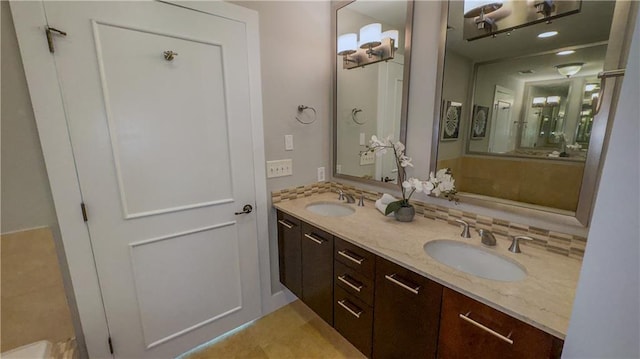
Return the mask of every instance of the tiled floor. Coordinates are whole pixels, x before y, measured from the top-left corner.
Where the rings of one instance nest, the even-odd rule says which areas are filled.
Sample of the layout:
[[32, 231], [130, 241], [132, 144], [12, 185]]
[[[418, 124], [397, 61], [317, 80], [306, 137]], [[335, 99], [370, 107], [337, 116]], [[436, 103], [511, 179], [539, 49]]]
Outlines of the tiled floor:
[[301, 301], [296, 301], [256, 321], [245, 328], [215, 343], [197, 350], [186, 355], [183, 359], [230, 358], [270, 358], [274, 359], [327, 358], [335, 359], [346, 358], [364, 358], [364, 356], [330, 326], [309, 309]]
[[72, 321], [65, 294], [54, 242], [51, 232], [48, 228], [35, 229], [7, 234], [0, 236], [1, 249], [0, 268], [2, 275], [0, 290], [1, 294], [0, 324], [2, 335], [0, 343], [0, 353], [40, 340], [48, 340], [52, 342], [64, 341], [74, 336]]

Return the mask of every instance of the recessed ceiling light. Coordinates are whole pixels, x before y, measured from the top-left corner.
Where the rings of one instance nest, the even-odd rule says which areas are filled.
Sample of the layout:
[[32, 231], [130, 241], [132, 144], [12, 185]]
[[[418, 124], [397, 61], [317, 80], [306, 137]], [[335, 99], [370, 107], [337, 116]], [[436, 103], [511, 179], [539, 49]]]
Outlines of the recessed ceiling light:
[[528, 74], [532, 74], [536, 71], [534, 71], [530, 69], [526, 69], [528, 70], [522, 70], [517, 72], [522, 75]]
[[556, 54], [560, 56], [569, 55], [575, 53], [575, 51], [573, 50], [563, 50], [565, 51], [561, 51]]
[[538, 35], [538, 38], [546, 38], [554, 36], [558, 34], [558, 32], [556, 31], [548, 31], [550, 32], [545, 32]]

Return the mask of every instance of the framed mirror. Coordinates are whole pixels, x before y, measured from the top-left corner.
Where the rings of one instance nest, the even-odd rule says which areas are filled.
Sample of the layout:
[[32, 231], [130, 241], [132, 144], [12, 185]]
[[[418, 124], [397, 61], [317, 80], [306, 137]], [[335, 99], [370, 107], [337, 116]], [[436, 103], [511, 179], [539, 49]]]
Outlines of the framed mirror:
[[[629, 45], [626, 33], [632, 27], [634, 3], [625, 1], [545, 1], [553, 7], [547, 12], [537, 8], [530, 1], [449, 1], [443, 12], [443, 42], [441, 49], [440, 107], [435, 112], [431, 169], [448, 167], [452, 169], [461, 200], [483, 206], [543, 217], [556, 222], [581, 226], [588, 225], [601, 164], [609, 117], [614, 113], [619, 81], [609, 77], [606, 92], [600, 80], [601, 73], [625, 73], [617, 69], [625, 64]], [[452, 139], [450, 112], [452, 102], [459, 107], [458, 136]], [[602, 110], [596, 114], [595, 105], [599, 102]]]
[[393, 154], [388, 153], [380, 157], [365, 152], [371, 136], [388, 137], [405, 142], [408, 98], [413, 1], [359, 1], [340, 1], [332, 3], [332, 39], [335, 52], [333, 59], [334, 83], [333, 94], [333, 173], [335, 177], [378, 184], [395, 184], [397, 176]]

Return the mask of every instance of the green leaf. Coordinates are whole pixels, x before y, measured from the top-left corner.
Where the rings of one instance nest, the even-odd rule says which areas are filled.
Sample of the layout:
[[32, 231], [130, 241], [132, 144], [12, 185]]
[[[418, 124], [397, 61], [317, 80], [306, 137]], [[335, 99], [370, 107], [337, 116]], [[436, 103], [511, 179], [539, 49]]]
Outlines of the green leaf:
[[388, 204], [385, 210], [385, 215], [387, 215], [393, 212], [395, 212], [402, 207], [403, 201], [404, 200], [400, 200], [398, 201], [392, 202]]

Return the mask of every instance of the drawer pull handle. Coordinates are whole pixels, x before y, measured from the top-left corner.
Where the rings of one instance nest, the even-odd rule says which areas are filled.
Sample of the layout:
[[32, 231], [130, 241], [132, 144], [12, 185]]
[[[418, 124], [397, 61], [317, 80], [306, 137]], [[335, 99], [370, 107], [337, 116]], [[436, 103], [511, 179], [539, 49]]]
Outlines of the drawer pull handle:
[[412, 287], [408, 285], [403, 283], [397, 279], [396, 280], [396, 275], [395, 273], [390, 275], [385, 275], [385, 278], [395, 284], [415, 294], [419, 294], [420, 286], [416, 286]]
[[338, 304], [351, 314], [357, 318], [361, 318], [360, 317], [362, 313], [362, 310], [359, 309], [356, 311], [352, 309], [345, 303], [347, 301], [345, 300], [341, 300], [337, 302]]
[[364, 259], [365, 258], [357, 258], [353, 256], [349, 253], [347, 251], [339, 250], [338, 253], [340, 255], [357, 264], [360, 265], [363, 263]]
[[313, 241], [318, 244], [323, 244], [325, 240], [319, 239], [313, 236], [313, 234], [311, 234], [305, 233], [304, 236], [309, 239]]
[[354, 284], [349, 280], [347, 275], [337, 276], [338, 280], [339, 280], [347, 285], [353, 289], [358, 292], [361, 292], [361, 290], [363, 287], [363, 285], [362, 284], [358, 285]]
[[513, 344], [513, 340], [510, 338], [512, 334], [513, 333], [509, 333], [509, 335], [505, 337], [505, 336], [501, 334], [470, 318], [469, 316], [471, 312], [467, 312], [466, 314], [459, 314], [459, 317], [464, 320], [473, 325], [483, 330], [500, 339], [509, 344]]
[[278, 220], [278, 223], [282, 224], [284, 226], [288, 229], [292, 229], [294, 225], [291, 224], [284, 220]]

